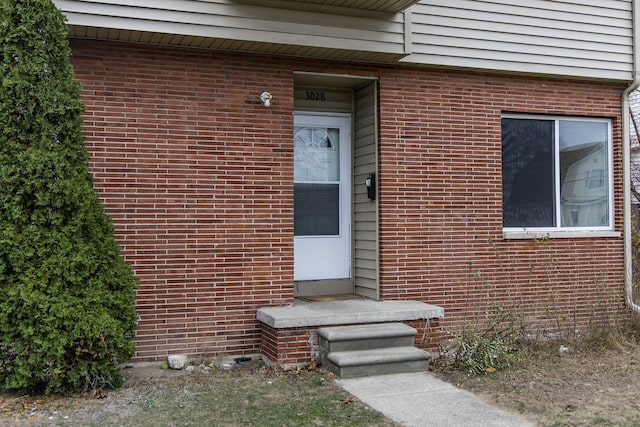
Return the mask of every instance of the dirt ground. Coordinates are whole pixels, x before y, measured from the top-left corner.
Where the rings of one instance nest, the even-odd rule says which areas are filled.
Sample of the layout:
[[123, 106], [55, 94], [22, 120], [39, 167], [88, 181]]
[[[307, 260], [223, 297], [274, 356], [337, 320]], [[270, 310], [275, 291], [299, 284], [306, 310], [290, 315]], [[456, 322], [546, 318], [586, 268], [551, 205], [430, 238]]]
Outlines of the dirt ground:
[[568, 344], [560, 351], [562, 341], [526, 350], [517, 366], [481, 376], [470, 376], [464, 372], [435, 372], [439, 377], [460, 387], [473, 392], [487, 402], [520, 415], [540, 426], [640, 426], [640, 345], [625, 340], [614, 344], [608, 343], [601, 348], [591, 345], [583, 348], [580, 344]]
[[[470, 376], [464, 372], [433, 372], [437, 376], [458, 386], [470, 390], [487, 402], [521, 415], [540, 426], [640, 426], [640, 345], [626, 342], [598, 349], [567, 345], [569, 352], [560, 352], [557, 344], [526, 350], [517, 366], [482, 376]], [[43, 397], [23, 396], [0, 392], [0, 425], [22, 426], [59, 425], [136, 425], [199, 425], [170, 421], [154, 423], [153, 411], [145, 412], [145, 408], [158, 408], [157, 403], [165, 398], [160, 407], [169, 405], [168, 400], [181, 399], [181, 391], [196, 389], [211, 381], [210, 374], [164, 370], [154, 367], [125, 369], [126, 385], [120, 390], [66, 397], [58, 396]], [[291, 373], [267, 373], [263, 371], [257, 372], [220, 373], [219, 378], [236, 381], [231, 387], [251, 389], [251, 382], [262, 383], [274, 381], [284, 376], [291, 385]], [[312, 380], [318, 382], [332, 382], [332, 375], [310, 371], [295, 374], [301, 381], [306, 376], [317, 376]], [[141, 418], [126, 418], [136, 411], [146, 415]], [[223, 415], [211, 425], [231, 425], [223, 421]], [[378, 419], [372, 425], [394, 425]], [[322, 393], [336, 393], [335, 388], [325, 388]], [[174, 408], [183, 408], [187, 403], [179, 401]], [[350, 404], [349, 399], [333, 397]], [[209, 408], [206, 415], [216, 414]], [[348, 425], [366, 425], [355, 422]], [[309, 393], [301, 388], [299, 393]]]
[[167, 388], [186, 376], [187, 372], [161, 369], [157, 367], [141, 367], [124, 369], [125, 384], [121, 389], [115, 390], [91, 392], [69, 396], [56, 395], [42, 396], [23, 395], [7, 392], [0, 393], [0, 426], [33, 426], [56, 425], [71, 425], [75, 426], [90, 425], [105, 417], [113, 415], [124, 418], [128, 416], [130, 409], [138, 404], [145, 405], [144, 399], [149, 399], [151, 395]]

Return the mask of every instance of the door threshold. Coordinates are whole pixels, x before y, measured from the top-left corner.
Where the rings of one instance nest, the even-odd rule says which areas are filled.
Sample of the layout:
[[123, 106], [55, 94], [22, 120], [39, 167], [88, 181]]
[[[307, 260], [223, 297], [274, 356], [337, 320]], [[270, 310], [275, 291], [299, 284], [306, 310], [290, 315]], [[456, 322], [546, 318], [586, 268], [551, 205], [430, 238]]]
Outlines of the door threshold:
[[319, 302], [336, 301], [356, 299], [361, 299], [364, 297], [354, 294], [351, 293], [347, 294], [343, 294], [321, 295], [303, 296], [299, 296], [295, 297], [297, 299], [304, 302]]
[[325, 297], [326, 296], [334, 296], [355, 294], [353, 279], [331, 279], [319, 280], [297, 281], [294, 282], [294, 296], [299, 299], [317, 296]]

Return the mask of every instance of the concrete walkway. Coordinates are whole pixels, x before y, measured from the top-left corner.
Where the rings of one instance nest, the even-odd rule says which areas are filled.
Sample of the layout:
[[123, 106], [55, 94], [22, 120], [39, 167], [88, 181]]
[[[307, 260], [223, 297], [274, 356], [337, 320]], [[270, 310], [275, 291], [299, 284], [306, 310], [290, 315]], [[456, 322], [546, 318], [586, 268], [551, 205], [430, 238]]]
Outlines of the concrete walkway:
[[418, 372], [345, 379], [338, 379], [337, 383], [347, 391], [374, 409], [382, 413], [389, 418], [409, 426], [424, 427], [434, 426], [461, 427], [465, 426], [474, 427], [532, 427], [532, 423], [482, 402], [472, 393], [462, 390], [436, 378], [428, 372]]

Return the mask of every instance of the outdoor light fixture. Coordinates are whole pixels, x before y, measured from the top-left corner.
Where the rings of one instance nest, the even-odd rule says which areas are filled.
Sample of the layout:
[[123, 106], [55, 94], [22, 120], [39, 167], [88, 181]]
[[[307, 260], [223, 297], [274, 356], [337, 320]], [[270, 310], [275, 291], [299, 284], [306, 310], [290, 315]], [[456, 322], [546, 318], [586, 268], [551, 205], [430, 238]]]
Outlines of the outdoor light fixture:
[[260, 99], [264, 106], [266, 107], [270, 107], [272, 98], [272, 96], [269, 92], [265, 91], [263, 91], [260, 95]]

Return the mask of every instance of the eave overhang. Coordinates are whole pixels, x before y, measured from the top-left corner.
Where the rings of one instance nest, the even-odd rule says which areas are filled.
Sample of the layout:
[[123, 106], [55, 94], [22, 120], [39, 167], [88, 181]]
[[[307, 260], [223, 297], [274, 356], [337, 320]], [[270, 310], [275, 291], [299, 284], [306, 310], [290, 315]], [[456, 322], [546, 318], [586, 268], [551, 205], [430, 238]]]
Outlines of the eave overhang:
[[407, 13], [389, 14], [362, 10], [353, 16], [336, 13], [347, 9], [343, 7], [328, 7], [308, 5], [302, 10], [292, 7], [282, 9], [273, 5], [294, 4], [290, 1], [266, 1], [257, 6], [254, 1], [242, 0], [197, 1], [191, 0], [180, 2], [152, 2], [148, 0], [53, 0], [66, 16], [70, 38], [108, 40], [158, 45], [182, 46], [218, 50], [380, 63], [396, 62], [410, 53], [407, 36], [410, 26]]
[[420, 0], [285, 0], [289, 2], [300, 4], [311, 4], [335, 7], [341, 7], [360, 10], [388, 13], [398, 13], [403, 11], [415, 4], [419, 3]]
[[370, 50], [345, 49], [275, 43], [260, 42], [213, 37], [189, 34], [174, 34], [151, 31], [144, 31], [108, 28], [95, 26], [77, 25], [69, 25], [69, 37], [73, 39], [84, 39], [125, 42], [154, 45], [187, 47], [232, 52], [238, 52], [313, 58], [318, 58], [361, 62], [384, 63], [395, 63], [407, 55], [403, 52], [385, 52]]

